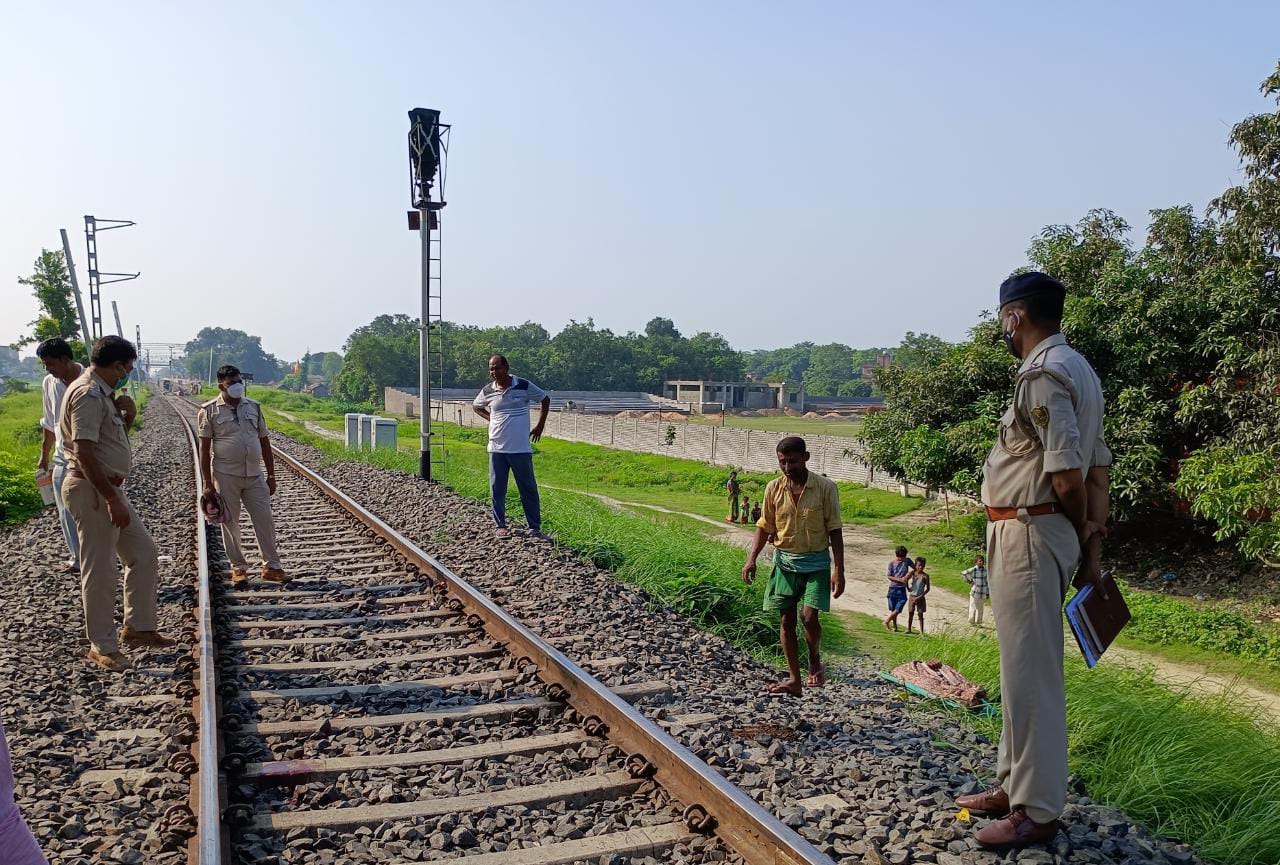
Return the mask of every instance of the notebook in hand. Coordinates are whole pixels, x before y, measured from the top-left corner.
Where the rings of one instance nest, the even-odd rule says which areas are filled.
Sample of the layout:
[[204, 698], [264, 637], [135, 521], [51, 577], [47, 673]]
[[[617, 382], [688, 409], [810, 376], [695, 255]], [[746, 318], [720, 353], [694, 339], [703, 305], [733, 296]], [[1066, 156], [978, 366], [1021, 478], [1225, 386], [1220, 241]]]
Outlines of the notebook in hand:
[[1107, 594], [1105, 598], [1090, 584], [1085, 585], [1067, 604], [1066, 613], [1069, 624], [1088, 666], [1093, 668], [1131, 617], [1130, 612], [1116, 583], [1108, 571], [1103, 573]]

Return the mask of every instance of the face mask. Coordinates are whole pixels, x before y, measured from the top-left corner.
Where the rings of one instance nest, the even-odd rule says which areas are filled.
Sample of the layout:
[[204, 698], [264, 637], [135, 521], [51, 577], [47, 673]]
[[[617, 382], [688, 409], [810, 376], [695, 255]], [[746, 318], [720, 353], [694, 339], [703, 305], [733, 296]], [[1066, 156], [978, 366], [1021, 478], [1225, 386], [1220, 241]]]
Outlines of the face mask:
[[245, 393], [245, 385], [241, 382], [227, 385], [226, 392], [228, 396], [234, 399], [240, 399], [244, 397]]
[[1014, 343], [1014, 338], [1018, 324], [1014, 324], [1012, 328], [1008, 330], [1002, 330], [1001, 336], [1008, 351], [1016, 357], [1020, 357]]
[[122, 375], [117, 381], [115, 385], [115, 389], [120, 389], [124, 387], [128, 382], [130, 377], [130, 373], [126, 371]]

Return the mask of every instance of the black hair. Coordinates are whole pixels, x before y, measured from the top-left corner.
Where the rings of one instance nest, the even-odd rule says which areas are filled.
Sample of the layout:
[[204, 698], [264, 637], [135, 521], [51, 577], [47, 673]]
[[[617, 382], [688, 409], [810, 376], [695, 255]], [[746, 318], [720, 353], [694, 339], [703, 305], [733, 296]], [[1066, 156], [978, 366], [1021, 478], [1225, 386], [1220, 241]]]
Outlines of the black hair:
[[924, 567], [927, 563], [927, 559], [922, 556], [921, 557], [917, 557], [916, 562], [917, 567]]
[[1020, 305], [1025, 314], [1036, 324], [1047, 325], [1057, 327], [1061, 325], [1064, 312], [1064, 296], [1054, 292], [1043, 292], [1019, 299], [1012, 303]]
[[241, 372], [235, 365], [227, 364], [222, 366], [217, 370], [216, 377], [219, 382], [234, 376], [242, 374]]
[[95, 367], [108, 367], [118, 363], [123, 363], [137, 359], [137, 352], [132, 343], [118, 335], [108, 335], [102, 337], [94, 344], [90, 360]]
[[895, 556], [905, 558], [908, 552], [907, 548], [904, 546], [898, 546], [895, 550]]
[[789, 436], [780, 440], [775, 448], [778, 454], [790, 454], [803, 453], [807, 452], [807, 447], [803, 438], [795, 436]]
[[61, 337], [53, 337], [43, 341], [37, 346], [36, 353], [37, 357], [42, 360], [53, 359], [62, 359], [73, 360], [74, 356], [69, 344]]
[[509, 367], [510, 365], [507, 358], [501, 354], [494, 354], [488, 359], [491, 361], [495, 360], [495, 359], [500, 361], [502, 365]]

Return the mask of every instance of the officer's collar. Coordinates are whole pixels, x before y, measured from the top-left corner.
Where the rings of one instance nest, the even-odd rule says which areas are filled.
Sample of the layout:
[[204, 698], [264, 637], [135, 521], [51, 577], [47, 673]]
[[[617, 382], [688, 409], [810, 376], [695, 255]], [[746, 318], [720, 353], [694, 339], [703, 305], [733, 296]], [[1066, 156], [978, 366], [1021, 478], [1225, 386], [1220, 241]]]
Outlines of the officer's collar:
[[115, 389], [110, 386], [95, 372], [91, 368], [87, 370], [91, 382], [95, 385], [107, 396], [112, 397]]
[[1031, 350], [1021, 364], [1018, 371], [1020, 373], [1025, 372], [1038, 364], [1035, 362], [1050, 348], [1061, 345], [1066, 345], [1065, 335], [1060, 332], [1048, 337]]

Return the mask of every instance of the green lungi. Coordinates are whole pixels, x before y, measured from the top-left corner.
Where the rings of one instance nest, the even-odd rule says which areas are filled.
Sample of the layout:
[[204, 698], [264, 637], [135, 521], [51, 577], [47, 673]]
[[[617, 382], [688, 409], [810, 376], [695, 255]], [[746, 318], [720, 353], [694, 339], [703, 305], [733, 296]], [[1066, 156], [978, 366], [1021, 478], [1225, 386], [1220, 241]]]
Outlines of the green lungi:
[[831, 560], [828, 548], [817, 552], [795, 554], [775, 549], [773, 568], [765, 585], [763, 607], [764, 611], [778, 611], [798, 605], [814, 608], [822, 612], [830, 612], [830, 572]]

